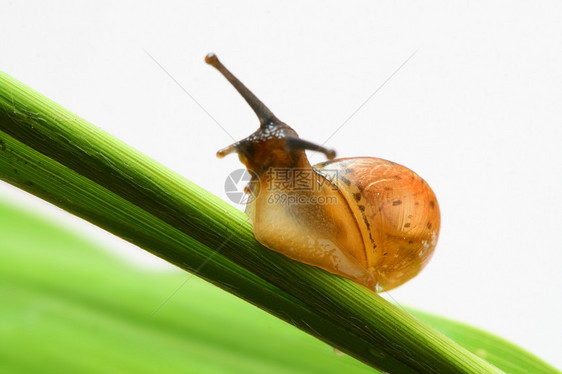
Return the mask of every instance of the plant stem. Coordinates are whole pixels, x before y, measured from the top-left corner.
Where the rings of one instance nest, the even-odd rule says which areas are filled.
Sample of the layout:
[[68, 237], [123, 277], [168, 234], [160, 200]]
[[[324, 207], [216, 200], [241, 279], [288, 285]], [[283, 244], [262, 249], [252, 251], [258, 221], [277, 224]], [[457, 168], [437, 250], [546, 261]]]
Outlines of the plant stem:
[[104, 132], [0, 71], [0, 178], [77, 215], [113, 233], [186, 270], [194, 273], [309, 333], [348, 354], [382, 371], [405, 373], [412, 372], [489, 373], [501, 371], [360, 285], [310, 266], [295, 262], [264, 247], [254, 239], [250, 225], [243, 214], [216, 197]]

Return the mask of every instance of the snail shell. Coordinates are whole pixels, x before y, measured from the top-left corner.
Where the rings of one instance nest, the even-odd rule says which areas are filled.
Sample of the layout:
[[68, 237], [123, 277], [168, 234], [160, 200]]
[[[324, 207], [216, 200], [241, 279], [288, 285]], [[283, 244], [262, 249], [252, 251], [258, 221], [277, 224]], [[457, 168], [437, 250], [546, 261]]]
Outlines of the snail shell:
[[434, 193], [427, 183], [412, 170], [393, 162], [377, 158], [362, 157], [340, 159], [320, 164], [314, 166], [319, 172], [335, 183], [348, 204], [360, 230], [364, 248], [353, 255], [360, 260], [377, 281], [379, 290], [388, 290], [396, 287], [415, 276], [429, 261], [436, 246], [440, 227], [440, 210]]

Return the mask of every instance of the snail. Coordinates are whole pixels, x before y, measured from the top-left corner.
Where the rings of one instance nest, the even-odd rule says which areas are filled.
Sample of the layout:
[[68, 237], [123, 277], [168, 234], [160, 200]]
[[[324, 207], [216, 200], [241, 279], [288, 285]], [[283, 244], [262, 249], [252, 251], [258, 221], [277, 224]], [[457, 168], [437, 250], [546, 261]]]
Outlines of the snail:
[[[371, 157], [357, 157], [336, 159], [334, 151], [300, 138], [293, 129], [281, 121], [211, 53], [204, 60], [219, 71], [237, 90], [255, 112], [260, 122], [260, 128], [250, 136], [216, 152], [219, 158], [235, 152], [252, 177], [247, 189], [253, 198], [247, 201], [246, 211], [256, 239], [266, 247], [293, 259], [353, 280], [377, 292], [387, 291], [400, 285], [418, 274], [430, 259], [436, 246], [440, 227], [440, 211], [434, 192], [422, 178], [406, 167], [390, 161]], [[319, 151], [329, 160], [312, 166], [308, 161], [305, 150]]]

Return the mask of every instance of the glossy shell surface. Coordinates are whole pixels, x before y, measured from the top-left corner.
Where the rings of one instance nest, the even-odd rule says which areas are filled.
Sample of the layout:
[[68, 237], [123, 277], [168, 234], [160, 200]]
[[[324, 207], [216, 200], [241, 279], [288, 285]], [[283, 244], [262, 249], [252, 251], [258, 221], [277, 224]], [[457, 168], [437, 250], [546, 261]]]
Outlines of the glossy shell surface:
[[378, 158], [363, 157], [342, 159], [321, 163], [313, 167], [334, 183], [347, 202], [361, 234], [364, 247], [346, 248], [374, 277], [379, 291], [391, 290], [415, 276], [430, 260], [436, 245], [440, 227], [440, 210], [434, 193], [427, 183], [413, 171], [399, 164]]

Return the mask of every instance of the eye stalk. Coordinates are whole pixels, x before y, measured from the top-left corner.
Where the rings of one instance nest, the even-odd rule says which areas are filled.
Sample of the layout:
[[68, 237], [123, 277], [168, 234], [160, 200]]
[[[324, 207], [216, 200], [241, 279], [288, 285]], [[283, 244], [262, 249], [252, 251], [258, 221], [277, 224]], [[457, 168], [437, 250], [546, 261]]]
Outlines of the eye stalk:
[[279, 121], [271, 111], [266, 107], [264, 103], [260, 100], [237, 78], [223, 65], [214, 53], [209, 53], [205, 58], [206, 63], [216, 68], [234, 87], [246, 101], [254, 111], [260, 121], [260, 127], [264, 128], [274, 123]]
[[297, 133], [290, 127], [281, 121], [237, 78], [223, 65], [214, 53], [209, 53], [205, 58], [205, 62], [218, 70], [234, 87], [251, 107], [260, 121], [260, 128], [250, 136], [222, 149], [217, 152], [217, 157], [221, 158], [232, 153], [238, 153], [241, 157], [242, 162], [251, 170], [259, 174], [264, 170], [270, 167], [292, 167], [309, 163], [303, 150], [310, 150], [324, 153], [329, 160], [335, 159], [335, 151], [299, 138]]

